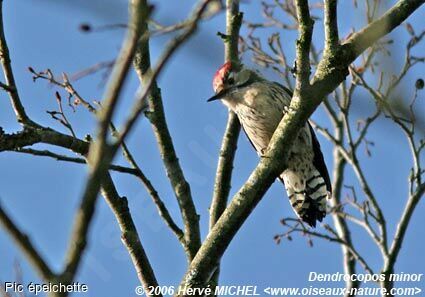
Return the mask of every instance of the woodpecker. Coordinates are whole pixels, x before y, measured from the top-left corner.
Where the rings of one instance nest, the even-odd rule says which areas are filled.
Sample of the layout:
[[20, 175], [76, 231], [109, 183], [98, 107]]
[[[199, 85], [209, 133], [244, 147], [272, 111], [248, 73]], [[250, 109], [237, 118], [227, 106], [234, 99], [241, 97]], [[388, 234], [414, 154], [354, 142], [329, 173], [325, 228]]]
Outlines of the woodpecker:
[[[213, 87], [215, 95], [207, 101], [221, 99], [222, 103], [236, 114], [249, 140], [260, 157], [264, 154], [273, 134], [289, 106], [292, 96], [291, 91], [285, 87], [275, 82], [268, 81], [256, 72], [241, 66], [235, 67], [228, 61], [218, 69], [213, 80]], [[322, 221], [326, 214], [326, 201], [331, 195], [331, 183], [318, 140], [311, 125], [307, 122], [298, 135], [289, 153], [287, 161], [287, 169], [280, 174], [278, 178], [282, 181], [293, 209], [299, 218], [314, 228], [317, 221]]]

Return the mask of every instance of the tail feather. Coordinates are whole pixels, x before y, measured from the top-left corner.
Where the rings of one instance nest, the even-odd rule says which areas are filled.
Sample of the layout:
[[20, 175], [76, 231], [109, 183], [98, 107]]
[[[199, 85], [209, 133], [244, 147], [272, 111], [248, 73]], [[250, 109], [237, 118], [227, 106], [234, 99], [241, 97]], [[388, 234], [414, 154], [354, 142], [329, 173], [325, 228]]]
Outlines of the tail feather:
[[299, 172], [286, 172], [280, 177], [284, 182], [290, 202], [295, 212], [301, 220], [313, 227], [315, 227], [317, 221], [321, 222], [326, 215], [326, 201], [330, 194], [327, 188], [325, 180], [316, 169], [308, 170], [307, 178], [303, 178], [304, 175]]

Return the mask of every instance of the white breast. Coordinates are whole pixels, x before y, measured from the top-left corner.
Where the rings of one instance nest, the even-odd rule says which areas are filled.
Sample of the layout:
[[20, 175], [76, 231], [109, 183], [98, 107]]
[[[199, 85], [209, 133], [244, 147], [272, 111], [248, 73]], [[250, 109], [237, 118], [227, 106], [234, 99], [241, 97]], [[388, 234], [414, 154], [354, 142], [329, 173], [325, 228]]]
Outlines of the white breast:
[[280, 121], [283, 116], [284, 103], [279, 100], [274, 100], [270, 95], [268, 89], [264, 89], [264, 85], [257, 86], [253, 85], [240, 95], [241, 100], [238, 100], [234, 110], [237, 114], [245, 131], [259, 154], [262, 154], [267, 147], [272, 136]]

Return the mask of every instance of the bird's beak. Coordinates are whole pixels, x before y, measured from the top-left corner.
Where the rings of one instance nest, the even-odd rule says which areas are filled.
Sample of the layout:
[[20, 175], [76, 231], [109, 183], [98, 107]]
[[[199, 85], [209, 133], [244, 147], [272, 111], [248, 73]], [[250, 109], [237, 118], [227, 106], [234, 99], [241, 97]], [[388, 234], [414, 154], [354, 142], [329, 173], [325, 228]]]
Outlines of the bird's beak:
[[222, 98], [222, 94], [221, 93], [217, 93], [217, 94], [208, 99], [207, 102], [209, 102], [217, 100]]
[[231, 93], [232, 89], [231, 88], [229, 89], [225, 89], [223, 88], [221, 89], [213, 96], [206, 101], [209, 102], [214, 101], [220, 99], [221, 99], [230, 93]]

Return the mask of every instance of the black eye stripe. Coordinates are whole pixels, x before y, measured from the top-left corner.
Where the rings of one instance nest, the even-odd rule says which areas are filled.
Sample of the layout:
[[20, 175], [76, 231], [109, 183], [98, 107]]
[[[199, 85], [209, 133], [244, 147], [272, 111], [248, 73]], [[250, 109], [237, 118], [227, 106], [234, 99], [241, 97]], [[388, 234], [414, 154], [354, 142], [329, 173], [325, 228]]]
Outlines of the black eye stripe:
[[229, 84], [233, 84], [234, 83], [234, 79], [235, 78], [232, 77], [228, 78], [227, 83]]

